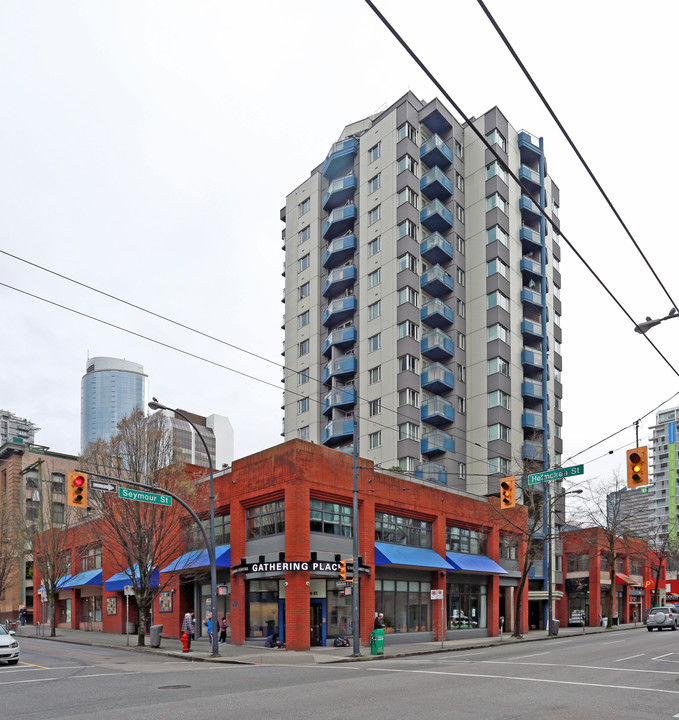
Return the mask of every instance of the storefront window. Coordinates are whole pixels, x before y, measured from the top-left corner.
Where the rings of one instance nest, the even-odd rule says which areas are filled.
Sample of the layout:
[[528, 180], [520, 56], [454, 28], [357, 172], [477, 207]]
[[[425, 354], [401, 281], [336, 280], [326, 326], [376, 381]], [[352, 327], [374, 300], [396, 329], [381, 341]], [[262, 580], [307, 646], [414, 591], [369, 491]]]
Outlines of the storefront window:
[[384, 614], [386, 632], [414, 632], [431, 630], [431, 582], [414, 581], [376, 580], [375, 585], [376, 591], [375, 610]]
[[326, 593], [327, 607], [327, 637], [346, 636], [353, 634], [353, 626], [352, 619], [353, 615], [352, 596], [344, 594], [344, 588], [337, 588], [335, 580], [327, 581]]
[[487, 627], [487, 587], [483, 585], [462, 583], [448, 583], [447, 588], [447, 599], [448, 629], [474, 629]]
[[310, 500], [310, 531], [347, 537], [352, 537], [352, 507], [314, 499]]
[[432, 548], [432, 522], [380, 512], [376, 512], [375, 517], [375, 541], [405, 545], [415, 547]]
[[273, 633], [280, 634], [278, 611], [278, 580], [251, 580], [247, 585], [248, 598], [246, 604], [247, 611], [246, 628], [246, 634], [250, 637], [266, 637]]

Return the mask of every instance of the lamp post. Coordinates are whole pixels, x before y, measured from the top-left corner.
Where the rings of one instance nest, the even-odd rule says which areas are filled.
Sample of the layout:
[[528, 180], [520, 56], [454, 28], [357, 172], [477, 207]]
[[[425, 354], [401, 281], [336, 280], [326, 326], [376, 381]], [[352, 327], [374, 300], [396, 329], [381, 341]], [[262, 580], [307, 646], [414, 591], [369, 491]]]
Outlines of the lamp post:
[[210, 482], [210, 541], [207, 546], [208, 557], [210, 564], [211, 588], [211, 608], [213, 627], [211, 640], [213, 656], [219, 656], [218, 643], [218, 636], [215, 623], [219, 622], [216, 615], [217, 605], [217, 588], [216, 565], [215, 536], [215, 511], [214, 476], [212, 458], [207, 443], [193, 422], [181, 411], [162, 405], [153, 397], [153, 401], [148, 403], [148, 407], [152, 410], [166, 410], [180, 416], [190, 424], [202, 442], [208, 459]]
[[637, 333], [642, 334], [646, 334], [647, 331], [658, 325], [665, 320], [675, 317], [679, 317], [678, 310], [674, 307], [670, 309], [669, 314], [664, 317], [657, 319], [652, 319], [651, 317], [647, 317], [645, 322], [640, 323], [634, 328]]
[[[552, 635], [553, 609], [553, 552], [552, 529], [553, 509], [556, 501], [568, 494], [580, 494], [584, 491], [581, 488], [574, 490], [570, 490], [562, 491], [553, 498], [548, 500], [548, 505], [547, 509], [548, 513], [548, 635]], [[549, 499], [549, 482], [547, 486]]]

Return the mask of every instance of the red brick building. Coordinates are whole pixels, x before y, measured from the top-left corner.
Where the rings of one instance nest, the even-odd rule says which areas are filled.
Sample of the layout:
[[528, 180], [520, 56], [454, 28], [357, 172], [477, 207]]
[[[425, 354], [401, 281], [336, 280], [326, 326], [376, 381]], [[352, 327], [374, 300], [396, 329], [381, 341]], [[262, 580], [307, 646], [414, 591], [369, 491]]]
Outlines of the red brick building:
[[[233, 467], [215, 474], [218, 583], [217, 618], [228, 617], [230, 642], [237, 644], [262, 642], [267, 635], [277, 632], [291, 650], [332, 643], [334, 637], [352, 633], [352, 591], [339, 583], [339, 561], [353, 557], [352, 514], [353, 490], [352, 456], [297, 439], [233, 462]], [[512, 535], [504, 513], [510, 513], [516, 525], [525, 527], [526, 516], [524, 508], [500, 512], [497, 498], [486, 499], [398, 473], [374, 469], [370, 461], [358, 459], [359, 551], [364, 568], [360, 581], [361, 643], [368, 644], [376, 612], [385, 613], [387, 642], [398, 635], [399, 642], [440, 639], [445, 628], [446, 635], [495, 636], [499, 631], [499, 618], [504, 615], [506, 632], [514, 626], [515, 589], [518, 585], [524, 548], [523, 534]], [[158, 593], [154, 602], [152, 623], [164, 625], [164, 634], [178, 637], [183, 615], [188, 609], [195, 609], [198, 629], [210, 603], [209, 567], [200, 536], [188, 525], [186, 553], [158, 570]], [[64, 585], [58, 603], [70, 604], [70, 618], [60, 615], [58, 621], [76, 627], [85, 626], [110, 632], [125, 632], [125, 577], [113, 577], [123, 569], [119, 558], [104, 547], [97, 565]], [[207, 518], [209, 486], [206, 478], [199, 480], [202, 518]], [[83, 614], [83, 602], [96, 611], [92, 620]], [[82, 548], [74, 547], [74, 568], [83, 557]], [[444, 600], [431, 600], [431, 590], [443, 590]], [[527, 605], [524, 601], [523, 628], [527, 623]], [[441, 602], [445, 603], [442, 621]]]

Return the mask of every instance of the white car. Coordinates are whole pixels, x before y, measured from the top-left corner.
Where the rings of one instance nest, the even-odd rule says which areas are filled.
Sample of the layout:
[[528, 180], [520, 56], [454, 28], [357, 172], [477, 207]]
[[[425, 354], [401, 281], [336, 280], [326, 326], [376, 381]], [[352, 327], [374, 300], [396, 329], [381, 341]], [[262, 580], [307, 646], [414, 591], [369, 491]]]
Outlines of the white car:
[[4, 626], [0, 625], [0, 661], [6, 661], [10, 665], [16, 665], [19, 661], [20, 650], [18, 641], [16, 640], [14, 631], [7, 631]]

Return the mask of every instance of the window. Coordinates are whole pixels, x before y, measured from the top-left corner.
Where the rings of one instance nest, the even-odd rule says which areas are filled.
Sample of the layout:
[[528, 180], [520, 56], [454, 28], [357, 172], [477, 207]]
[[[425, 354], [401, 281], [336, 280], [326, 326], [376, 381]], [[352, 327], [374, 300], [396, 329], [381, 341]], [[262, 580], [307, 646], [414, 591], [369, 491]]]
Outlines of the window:
[[501, 407], [509, 409], [510, 401], [510, 396], [502, 391], [497, 390], [488, 394], [488, 408], [497, 407]]
[[377, 399], [369, 402], [369, 416], [371, 417], [376, 415], [381, 414], [381, 408], [382, 410], [381, 402], [381, 398]]
[[487, 555], [488, 534], [482, 530], [473, 529], [462, 527], [446, 526], [446, 551], [477, 555]]
[[380, 252], [381, 248], [381, 236], [379, 236], [368, 242], [368, 257], [371, 257]]
[[460, 173], [456, 172], [455, 175], [456, 186], [460, 191], [464, 192], [465, 187], [464, 184], [464, 178]]
[[463, 255], [465, 254], [465, 240], [461, 237], [458, 235], [456, 235], [456, 247], [457, 251]]
[[400, 173], [406, 170], [410, 171], [417, 177], [418, 162], [409, 155], [406, 154], [397, 160], [397, 173]]
[[309, 296], [310, 292], [310, 282], [306, 282], [299, 287], [299, 299], [301, 300]]
[[309, 267], [310, 261], [310, 254], [306, 254], [298, 260], [298, 272], [301, 272]]
[[82, 572], [99, 569], [102, 567], [102, 546], [84, 549], [81, 553], [81, 570]]
[[368, 344], [369, 352], [373, 352], [379, 350], [381, 347], [381, 333], [376, 333], [378, 334], [372, 336], [368, 338]]
[[310, 208], [310, 198], [309, 196], [298, 205], [298, 218], [309, 212]]
[[410, 388], [406, 388], [398, 392], [398, 407], [409, 405], [416, 407], [419, 407], [419, 392], [415, 390]]
[[417, 260], [414, 256], [409, 253], [406, 253], [397, 259], [397, 271], [399, 272], [407, 269], [417, 273], [418, 263], [417, 265]]
[[406, 187], [397, 193], [397, 207], [405, 203], [408, 203], [412, 205], [416, 208], [418, 208], [418, 194], [409, 187]]
[[487, 274], [489, 277], [494, 274], [499, 274], [504, 278], [508, 279], [508, 274], [509, 268], [500, 258], [495, 258], [487, 262]]
[[419, 358], [409, 354], [406, 354], [398, 357], [398, 372], [404, 372], [409, 371], [417, 374], [419, 371]]
[[310, 314], [308, 310], [298, 316], [298, 329], [306, 326], [309, 324]]
[[486, 179], [489, 180], [496, 175], [506, 183], [507, 181], [507, 171], [496, 161], [487, 166], [487, 175]]
[[345, 505], [314, 499], [310, 499], [310, 531], [327, 534], [336, 535], [343, 537], [352, 537], [352, 507], [349, 505]]
[[500, 357], [495, 357], [488, 360], [488, 376], [496, 373], [500, 373], [508, 377], [510, 376], [510, 367], [509, 363], [504, 359]]
[[500, 423], [496, 423], [488, 427], [488, 441], [498, 440], [509, 441], [510, 428]]
[[398, 339], [409, 337], [417, 340], [419, 333], [419, 326], [411, 321], [404, 321], [398, 325]]
[[457, 314], [464, 319], [466, 311], [466, 307], [465, 302], [458, 298], [456, 300]]
[[381, 431], [376, 431], [368, 435], [369, 445], [369, 449], [375, 449], [381, 446]]
[[368, 150], [368, 162], [371, 163], [377, 160], [381, 155], [381, 142], [379, 142]]
[[508, 560], [518, 560], [518, 540], [515, 536], [507, 535], [500, 535], [499, 553], [499, 557]]
[[458, 331], [457, 334], [457, 344], [459, 349], [461, 350], [465, 350], [466, 344], [465, 335], [462, 333]]
[[405, 138], [408, 138], [414, 142], [417, 142], [417, 132], [415, 128], [410, 123], [406, 122], [397, 129], [397, 141], [401, 141]]
[[368, 289], [373, 288], [378, 285], [381, 281], [381, 268], [379, 268], [374, 271], [368, 274]]
[[461, 382], [466, 383], [466, 368], [465, 366], [458, 363], [457, 366], [457, 372], [456, 376], [458, 381]]
[[309, 398], [308, 397], [297, 400], [297, 414], [301, 414], [309, 410]]
[[65, 507], [64, 503], [57, 502], [53, 502], [52, 505], [53, 525], [60, 525], [64, 524], [65, 518], [64, 514], [65, 512]]
[[466, 286], [465, 285], [465, 273], [462, 269], [458, 268], [456, 268], [456, 275], [457, 283], [462, 287]]
[[498, 306], [508, 311], [509, 309], [509, 298], [499, 291], [494, 291], [488, 295], [488, 309]]
[[375, 384], [381, 381], [381, 365], [369, 369], [368, 374], [369, 383], [370, 385]]
[[488, 462], [489, 466], [489, 474], [501, 474], [506, 477], [509, 473], [509, 467], [510, 463], [508, 459], [500, 457], [493, 457], [495, 458], [490, 458]]
[[456, 399], [456, 408], [458, 413], [465, 414], [466, 412], [466, 399], [463, 397], [458, 396]]
[[40, 502], [29, 499], [26, 499], [26, 509], [25, 516], [27, 520], [37, 520], [39, 516]]
[[397, 235], [399, 239], [407, 236], [413, 239], [417, 240], [417, 226], [413, 222], [409, 220], [405, 220], [397, 226]]
[[508, 238], [507, 234], [499, 225], [495, 225], [487, 230], [487, 243], [493, 242], [497, 240], [501, 243], [506, 247], [508, 247]]
[[462, 144], [457, 140], [454, 141], [454, 146], [455, 154], [458, 158], [462, 159], [464, 156], [464, 152]]
[[398, 429], [399, 434], [398, 439], [401, 440], [411, 439], [412, 440], [419, 440], [419, 425], [411, 422], [406, 422], [399, 424]]
[[306, 368], [298, 372], [298, 385], [305, 384], [309, 382], [309, 368]]
[[368, 181], [368, 194], [372, 194], [380, 188], [381, 184], [381, 173], [377, 174]]
[[298, 344], [298, 357], [300, 357], [309, 353], [309, 345], [310, 341], [308, 339], [303, 341]]
[[310, 238], [310, 226], [307, 226], [300, 231], [299, 230], [298, 236], [299, 240], [299, 244], [301, 244]]
[[368, 213], [368, 224], [369, 226], [375, 223], [380, 220], [381, 216], [381, 204], [372, 209]]
[[462, 462], [458, 462], [458, 476], [461, 480], [466, 478], [466, 464]]
[[491, 146], [497, 144], [503, 152], [506, 148], [506, 141], [503, 135], [496, 129], [495, 129], [486, 135], [486, 139]]
[[404, 545], [415, 547], [432, 548], [432, 522], [380, 512], [375, 512], [375, 541]]
[[381, 301], [378, 301], [368, 306], [368, 319], [373, 320], [377, 318], [381, 315]]
[[298, 439], [300, 439], [305, 441], [309, 441], [309, 426], [305, 426], [298, 429], [297, 434]]
[[497, 207], [505, 213], [507, 213], [507, 203], [505, 199], [497, 193], [494, 194], [486, 198], [487, 202], [487, 212]]
[[418, 305], [418, 297], [419, 293], [412, 288], [408, 286], [398, 291], [398, 305], [401, 305], [407, 303], [413, 304], [416, 308]]
[[264, 537], [285, 533], [285, 523], [284, 500], [279, 500], [255, 507], [246, 509], [247, 539], [251, 539]]
[[553, 215], [557, 217], [558, 217], [559, 210], [559, 206], [555, 200], [553, 200], [552, 207]]
[[52, 492], [54, 493], [63, 494], [65, 491], [65, 475], [61, 473], [52, 473], [51, 477], [52, 487]]
[[456, 216], [457, 220], [463, 223], [465, 222], [465, 215], [464, 208], [458, 204], [456, 202]]
[[508, 335], [508, 331], [505, 327], [498, 323], [497, 323], [488, 327], [488, 341], [492, 341], [498, 339], [507, 342]]
[[416, 459], [413, 457], [406, 456], [406, 457], [399, 458], [398, 463], [400, 468], [402, 472], [411, 473], [415, 471]]

